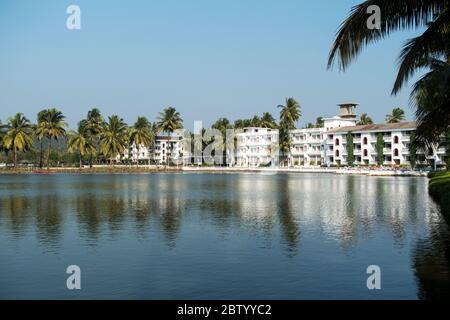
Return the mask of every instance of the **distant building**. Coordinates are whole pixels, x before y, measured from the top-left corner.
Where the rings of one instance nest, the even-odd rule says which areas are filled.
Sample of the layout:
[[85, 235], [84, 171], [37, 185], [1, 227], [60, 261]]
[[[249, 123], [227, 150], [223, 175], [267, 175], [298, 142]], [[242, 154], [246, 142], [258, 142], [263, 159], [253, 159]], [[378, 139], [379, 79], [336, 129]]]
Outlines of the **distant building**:
[[126, 161], [130, 157], [132, 163], [151, 164], [149, 163], [160, 164], [169, 164], [173, 163], [181, 165], [187, 165], [190, 159], [189, 150], [185, 150], [183, 140], [183, 136], [174, 134], [169, 136], [159, 135], [155, 137], [153, 146], [151, 148], [141, 145], [138, 147], [133, 144], [130, 150], [126, 150], [117, 160]]
[[237, 133], [237, 153], [236, 165], [240, 167], [258, 167], [264, 165], [274, 166], [278, 165], [277, 159], [274, 155], [278, 148], [278, 137], [279, 135], [278, 130], [266, 128], [244, 128], [242, 133]]
[[[377, 165], [377, 150], [376, 146], [378, 134], [383, 136], [383, 165], [410, 165], [411, 157], [409, 149], [411, 135], [416, 129], [416, 122], [404, 122], [388, 124], [357, 125], [358, 115], [353, 112], [358, 104], [354, 103], [339, 104], [340, 114], [333, 117], [324, 119], [323, 127], [297, 129], [290, 131], [291, 141], [291, 149], [288, 158], [289, 166], [348, 166], [347, 137], [351, 131], [354, 147], [354, 165]], [[245, 128], [243, 133], [238, 135], [238, 152], [237, 165], [243, 167], [257, 167], [272, 160], [268, 146], [275, 141], [278, 141], [278, 130], [272, 130], [264, 128]], [[426, 164], [435, 161], [437, 165], [445, 164], [446, 151], [444, 147], [433, 146], [425, 150], [418, 150], [416, 157], [418, 163]]]

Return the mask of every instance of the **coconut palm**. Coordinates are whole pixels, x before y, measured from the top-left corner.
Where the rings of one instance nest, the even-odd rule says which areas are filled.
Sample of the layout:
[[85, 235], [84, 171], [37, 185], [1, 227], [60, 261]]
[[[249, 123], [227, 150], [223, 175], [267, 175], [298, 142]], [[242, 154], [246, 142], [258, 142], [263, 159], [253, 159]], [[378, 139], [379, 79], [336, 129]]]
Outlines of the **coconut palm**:
[[[142, 146], [150, 148], [153, 143], [153, 139], [154, 137], [152, 129], [152, 125], [146, 117], [141, 117], [140, 115], [135, 123], [130, 129], [129, 138], [130, 136], [130, 146], [135, 146], [138, 148]], [[139, 160], [138, 163], [139, 165]]]
[[88, 111], [86, 119], [84, 121], [86, 122], [87, 132], [91, 137], [93, 143], [97, 151], [89, 155], [89, 164], [92, 168], [93, 158], [99, 151], [100, 140], [99, 137], [104, 127], [105, 123], [103, 116], [98, 108], [94, 108]]
[[56, 141], [61, 138], [66, 136], [66, 132], [65, 128], [67, 125], [65, 121], [65, 116], [60, 111], [55, 108], [50, 109], [44, 110], [39, 113], [41, 117], [41, 123], [42, 124], [38, 125], [37, 131], [40, 132], [42, 131], [43, 136], [48, 139], [47, 152], [47, 170], [51, 169], [50, 168], [50, 157], [52, 145], [52, 140]]
[[[409, 40], [405, 44], [399, 56], [399, 70], [392, 91], [396, 95], [414, 74], [424, 68], [433, 68], [430, 60], [441, 58], [450, 64], [450, 3], [446, 0], [399, 0], [395, 1], [385, 0], [367, 0], [353, 8], [350, 15], [341, 26], [329, 55], [328, 65], [329, 69], [337, 59], [341, 70], [347, 69], [349, 65], [368, 44], [376, 42], [385, 38], [395, 31], [402, 30], [424, 28], [424, 32], [419, 36]], [[450, 122], [447, 117], [440, 119], [429, 117], [417, 118], [429, 131], [443, 131], [439, 128], [450, 126]], [[381, 28], [372, 30], [367, 27], [368, 12], [369, 6], [377, 5], [381, 11]], [[420, 92], [422, 102], [426, 100], [428, 95], [436, 97], [434, 89], [424, 91], [423, 84], [416, 86]], [[449, 103], [433, 108], [433, 114], [449, 114]], [[412, 99], [416, 105], [418, 91], [412, 93]], [[440, 85], [448, 84], [445, 90], [449, 91], [450, 82], [444, 83]], [[421, 110], [417, 110], [418, 115], [423, 114]], [[419, 129], [417, 135], [422, 134]]]
[[280, 151], [284, 159], [288, 152], [289, 153], [291, 146], [291, 140], [289, 132], [290, 130], [295, 129], [295, 125], [301, 116], [301, 112], [300, 105], [295, 99], [291, 97], [292, 98], [286, 98], [286, 102], [285, 105], [280, 105], [277, 107], [281, 108], [280, 115], [280, 131], [279, 135]]
[[40, 144], [39, 166], [41, 169], [43, 166], [43, 147], [44, 139], [46, 135], [46, 130], [45, 125], [46, 127], [46, 122], [44, 121], [47, 114], [48, 110], [43, 110], [38, 113], [37, 118], [36, 132], [36, 136]]
[[118, 156], [122, 155], [126, 147], [127, 143], [127, 126], [123, 119], [118, 117], [117, 115], [112, 115], [114, 116], [109, 117], [109, 121], [105, 125], [100, 135], [100, 149], [104, 156], [110, 156], [110, 163], [113, 164], [116, 160]]
[[78, 131], [76, 132], [73, 131], [68, 133], [68, 152], [78, 152], [80, 157], [79, 163], [80, 169], [82, 166], [82, 160], [84, 156], [92, 154], [96, 152], [95, 146], [92, 140], [92, 137], [89, 132], [86, 121], [79, 121], [78, 127]]
[[365, 113], [361, 115], [359, 121], [358, 120], [357, 125], [366, 125], [373, 124], [373, 121], [371, 117], [370, 117]]
[[264, 128], [276, 129], [277, 128], [277, 124], [276, 121], [272, 115], [268, 112], [264, 112], [261, 118], [260, 119], [260, 126]]
[[397, 123], [405, 120], [405, 111], [400, 108], [394, 108], [391, 113], [386, 115], [386, 123]]
[[431, 143], [438, 143], [442, 136], [446, 134], [450, 123], [450, 114], [449, 110], [450, 102], [450, 63], [439, 59], [430, 58], [428, 64], [430, 71], [417, 81], [413, 88], [410, 98], [411, 104], [416, 107], [417, 131], [417, 135], [427, 140]]
[[170, 135], [172, 133], [176, 130], [179, 129], [183, 129], [183, 124], [182, 126], [183, 121], [181, 117], [179, 112], [174, 108], [173, 107], [169, 107], [167, 108], [166, 108], [161, 112], [159, 114], [157, 125], [160, 132], [162, 131]]
[[4, 147], [13, 151], [14, 167], [18, 166], [17, 165], [17, 152], [25, 151], [31, 149], [33, 143], [34, 133], [33, 127], [29, 120], [21, 113], [17, 113], [16, 115], [8, 120], [8, 129], [4, 137], [3, 136]]
[[280, 126], [289, 129], [295, 129], [295, 125], [296, 123], [299, 119], [301, 115], [301, 110], [300, 105], [295, 99], [291, 97], [292, 98], [286, 98], [286, 100], [285, 105], [278, 105], [279, 108], [281, 108], [280, 115]]

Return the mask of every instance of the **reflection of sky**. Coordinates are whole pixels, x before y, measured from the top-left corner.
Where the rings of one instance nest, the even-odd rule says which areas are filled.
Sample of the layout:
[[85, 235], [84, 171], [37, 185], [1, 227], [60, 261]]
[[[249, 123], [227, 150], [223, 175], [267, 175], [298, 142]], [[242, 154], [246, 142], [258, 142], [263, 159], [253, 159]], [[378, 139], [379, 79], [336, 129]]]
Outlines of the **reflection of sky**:
[[[416, 297], [417, 289], [412, 258], [421, 270], [427, 270], [428, 260], [421, 255], [443, 255], [433, 251], [448, 235], [448, 229], [427, 194], [427, 180], [420, 178], [403, 178], [302, 174], [283, 175], [233, 174], [212, 175], [206, 174], [143, 174], [137, 175], [101, 175], [3, 176], [0, 181], [0, 284], [27, 264], [34, 264], [45, 273], [55, 268], [50, 262], [79, 259], [97, 270], [110, 262], [114, 277], [137, 285], [137, 280], [121, 275], [127, 268], [122, 264], [131, 263], [136, 275], [145, 274], [162, 286], [175, 277], [191, 272], [201, 272], [192, 278], [200, 282], [208, 280], [223, 288], [230, 284], [229, 293], [241, 286], [251, 287], [248, 277], [269, 277], [272, 273], [279, 281], [271, 279], [255, 287], [262, 297], [271, 298], [268, 287], [278, 288], [273, 297], [326, 297], [343, 298], [359, 296], [369, 298], [360, 287], [348, 291], [347, 284], [362, 280], [354, 273], [372, 263], [383, 265], [392, 284], [382, 297]], [[183, 293], [192, 289], [193, 284], [186, 280], [179, 292], [175, 287], [169, 292], [162, 287], [154, 287], [153, 298], [164, 292], [168, 296], [183, 298]], [[448, 270], [447, 259], [438, 257], [442, 275]], [[317, 290], [296, 291], [299, 286], [316, 286]], [[115, 294], [126, 293], [133, 297], [141, 297], [130, 289]], [[217, 294], [205, 297], [236, 297]], [[242, 283], [231, 286], [237, 278]], [[198, 298], [207, 292], [197, 291]], [[342, 278], [333, 278], [333, 272]]]

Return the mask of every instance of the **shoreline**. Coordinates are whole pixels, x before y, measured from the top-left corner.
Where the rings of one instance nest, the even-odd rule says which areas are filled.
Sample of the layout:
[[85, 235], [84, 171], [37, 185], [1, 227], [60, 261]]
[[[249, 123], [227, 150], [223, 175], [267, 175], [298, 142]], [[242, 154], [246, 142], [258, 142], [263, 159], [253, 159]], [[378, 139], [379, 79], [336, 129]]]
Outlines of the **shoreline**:
[[269, 174], [302, 173], [339, 174], [344, 175], [375, 176], [417, 177], [427, 177], [427, 172], [417, 172], [419, 171], [383, 169], [378, 170], [358, 168], [351, 169], [327, 168], [241, 168], [234, 167], [232, 168], [224, 167], [175, 167], [153, 166], [116, 166], [112, 167], [108, 166], [95, 166], [91, 168], [87, 167], [83, 168], [74, 167], [56, 168], [45, 169], [27, 168], [0, 168], [0, 175], [7, 174], [59, 174], [63, 173], [70, 174], [141, 174], [164, 173], [212, 173], [217, 174], [240, 173], [246, 174], [251, 173]]

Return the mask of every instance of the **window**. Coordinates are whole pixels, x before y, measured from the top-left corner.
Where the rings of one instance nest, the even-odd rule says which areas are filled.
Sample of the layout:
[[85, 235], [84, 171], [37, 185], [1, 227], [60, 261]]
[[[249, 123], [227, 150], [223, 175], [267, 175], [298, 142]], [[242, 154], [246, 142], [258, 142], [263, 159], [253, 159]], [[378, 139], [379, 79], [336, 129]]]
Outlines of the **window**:
[[364, 137], [363, 140], [363, 144], [366, 145], [368, 144], [368, 140], [367, 137]]
[[336, 145], [339, 145], [339, 139], [336, 139], [335, 142]]
[[400, 137], [396, 136], [394, 138], [394, 143], [397, 144], [399, 143], [399, 138]]
[[336, 157], [337, 157], [341, 156], [339, 154], [339, 150], [336, 150]]
[[398, 157], [399, 155], [399, 151], [400, 150], [396, 149], [394, 151], [394, 156]]
[[367, 157], [368, 156], [368, 152], [367, 149], [364, 149], [363, 153], [364, 157]]

